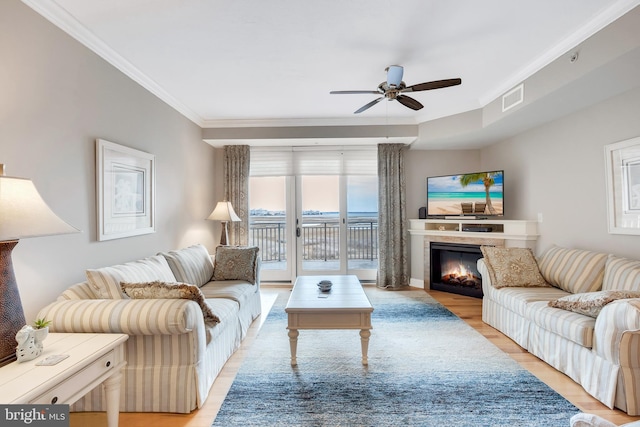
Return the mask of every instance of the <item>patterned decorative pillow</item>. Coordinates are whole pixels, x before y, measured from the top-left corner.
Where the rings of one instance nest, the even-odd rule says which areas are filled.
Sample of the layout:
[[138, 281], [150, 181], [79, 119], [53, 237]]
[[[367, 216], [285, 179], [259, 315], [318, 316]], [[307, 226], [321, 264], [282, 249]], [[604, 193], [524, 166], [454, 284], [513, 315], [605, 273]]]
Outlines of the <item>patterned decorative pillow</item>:
[[219, 246], [216, 250], [213, 280], [242, 280], [250, 283], [255, 284], [256, 280], [256, 276], [255, 272], [259, 247]]
[[574, 294], [563, 297], [549, 302], [549, 306], [582, 314], [596, 318], [604, 306], [616, 300], [631, 298], [640, 298], [640, 291], [621, 291], [608, 290], [602, 291]]
[[492, 286], [496, 288], [509, 287], [549, 287], [549, 285], [540, 274], [535, 258], [531, 250], [527, 248], [507, 248], [487, 246], [481, 246], [481, 250], [488, 270]]
[[212, 327], [221, 322], [219, 317], [213, 313], [204, 296], [197, 286], [181, 283], [168, 283], [155, 281], [147, 283], [133, 283], [121, 282], [120, 285], [123, 293], [132, 299], [187, 299], [192, 300], [198, 303], [203, 313], [205, 326]]
[[166, 260], [163, 256], [156, 255], [148, 258], [115, 266], [86, 270], [87, 281], [91, 286], [98, 299], [124, 299], [119, 282], [131, 282], [129, 283], [158, 281], [167, 282], [175, 282], [176, 280]]
[[543, 254], [538, 263], [541, 272], [546, 281], [550, 284], [573, 294], [591, 292], [601, 290], [603, 281], [605, 263], [608, 255], [604, 253], [598, 253], [590, 251], [577, 249], [569, 249], [556, 246], [552, 246]]
[[605, 267], [602, 289], [605, 290], [640, 290], [640, 261], [617, 257], [613, 255], [609, 255], [606, 262]]
[[167, 261], [177, 281], [194, 285], [201, 287], [210, 281], [212, 277], [214, 268], [211, 258], [206, 248], [202, 245], [198, 244], [183, 249], [160, 253]]

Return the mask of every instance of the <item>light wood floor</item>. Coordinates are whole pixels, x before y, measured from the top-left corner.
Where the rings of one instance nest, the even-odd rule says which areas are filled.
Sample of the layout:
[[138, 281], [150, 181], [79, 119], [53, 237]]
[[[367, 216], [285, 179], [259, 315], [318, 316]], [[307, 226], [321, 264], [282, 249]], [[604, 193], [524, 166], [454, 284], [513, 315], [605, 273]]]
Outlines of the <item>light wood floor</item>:
[[[616, 424], [620, 424], [640, 419], [640, 417], [630, 417], [618, 410], [611, 410], [586, 393], [581, 387], [566, 376], [527, 352], [501, 333], [481, 321], [481, 300], [449, 293], [429, 290], [429, 294], [483, 335], [495, 345], [514, 359], [533, 374], [551, 387], [583, 411], [597, 414]], [[240, 349], [230, 358], [217, 378], [203, 407], [189, 414], [120, 413], [120, 427], [207, 427], [211, 425], [240, 367], [266, 316], [263, 316], [255, 321]], [[70, 427], [80, 427], [90, 425], [96, 427], [106, 426], [106, 415], [102, 413], [72, 413]], [[263, 313], [267, 314], [279, 293], [290, 293], [291, 285], [274, 285], [264, 284], [262, 288], [263, 302]], [[417, 288], [411, 288], [418, 292], [425, 292]]]

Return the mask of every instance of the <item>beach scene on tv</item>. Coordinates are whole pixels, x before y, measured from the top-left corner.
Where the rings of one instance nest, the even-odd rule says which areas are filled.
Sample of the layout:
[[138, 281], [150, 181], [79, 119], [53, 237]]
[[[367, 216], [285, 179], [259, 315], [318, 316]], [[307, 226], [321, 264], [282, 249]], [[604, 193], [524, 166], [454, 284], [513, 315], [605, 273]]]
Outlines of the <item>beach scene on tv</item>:
[[458, 216], [462, 215], [489, 216], [503, 216], [503, 171], [477, 173], [432, 177], [427, 178], [427, 204], [429, 216]]

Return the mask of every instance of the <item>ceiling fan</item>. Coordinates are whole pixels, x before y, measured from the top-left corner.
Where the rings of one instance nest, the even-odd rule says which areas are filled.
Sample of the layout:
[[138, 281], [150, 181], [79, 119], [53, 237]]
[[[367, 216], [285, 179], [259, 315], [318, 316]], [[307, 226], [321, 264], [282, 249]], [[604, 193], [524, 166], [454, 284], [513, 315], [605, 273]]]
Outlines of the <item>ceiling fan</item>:
[[363, 112], [384, 99], [392, 100], [396, 100], [405, 106], [414, 110], [418, 110], [423, 108], [422, 104], [416, 100], [403, 94], [405, 93], [423, 91], [443, 88], [462, 84], [460, 78], [432, 81], [408, 86], [402, 81], [403, 73], [403, 66], [391, 65], [384, 70], [387, 72], [387, 80], [381, 83], [375, 91], [356, 90], [346, 91], [331, 91], [330, 94], [370, 94], [383, 95], [378, 98], [366, 104], [353, 113], [356, 114]]

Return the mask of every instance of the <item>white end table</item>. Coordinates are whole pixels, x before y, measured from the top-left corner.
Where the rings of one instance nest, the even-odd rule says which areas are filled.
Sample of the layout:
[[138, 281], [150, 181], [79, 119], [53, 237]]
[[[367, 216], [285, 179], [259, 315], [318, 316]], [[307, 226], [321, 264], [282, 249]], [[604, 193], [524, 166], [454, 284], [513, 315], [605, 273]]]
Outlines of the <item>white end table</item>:
[[[124, 334], [63, 333], [50, 333], [44, 342], [44, 351], [37, 359], [21, 363], [14, 362], [0, 368], [0, 404], [72, 404], [101, 383], [105, 386], [108, 427], [118, 427], [121, 369], [126, 363], [124, 356], [124, 343], [129, 337]], [[70, 356], [53, 366], [35, 366], [47, 356], [65, 354]]]

